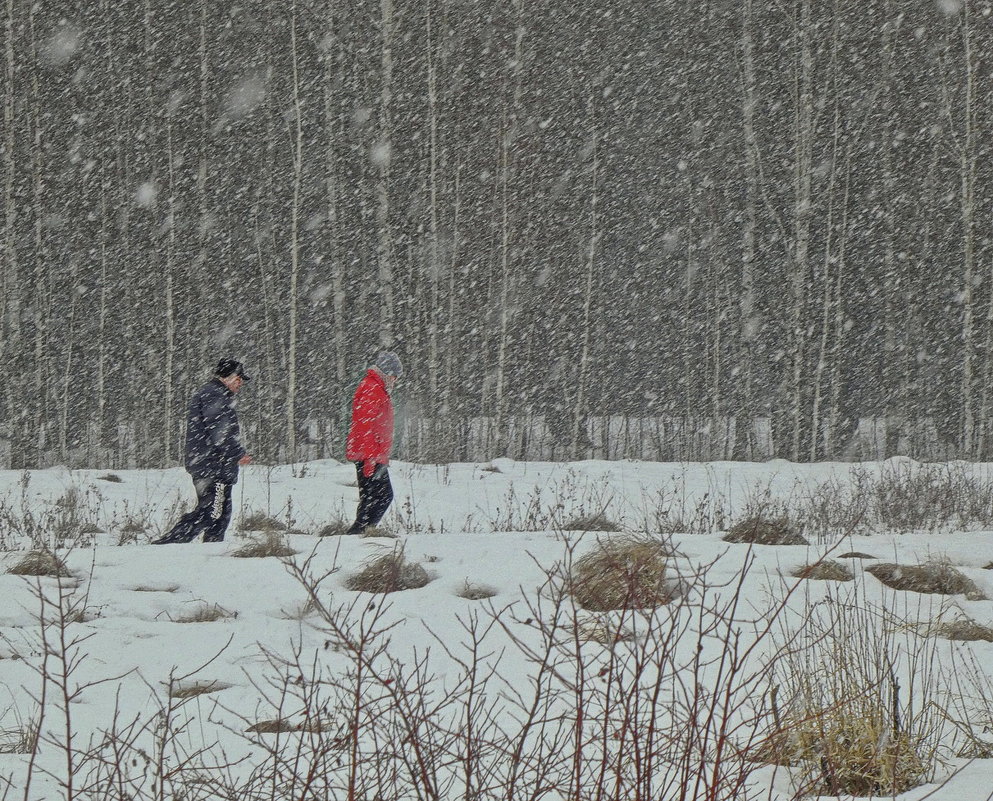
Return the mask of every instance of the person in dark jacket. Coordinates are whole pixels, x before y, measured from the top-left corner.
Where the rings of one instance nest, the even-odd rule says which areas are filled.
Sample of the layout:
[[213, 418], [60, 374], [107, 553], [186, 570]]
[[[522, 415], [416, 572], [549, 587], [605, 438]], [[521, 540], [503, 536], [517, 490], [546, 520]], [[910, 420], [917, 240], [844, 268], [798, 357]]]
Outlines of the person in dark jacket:
[[185, 516], [164, 536], [151, 544], [188, 543], [201, 534], [204, 542], [222, 542], [232, 514], [231, 489], [238, 479], [239, 467], [250, 463], [251, 459], [241, 444], [239, 423], [233, 399], [248, 379], [240, 362], [227, 358], [219, 362], [212, 380], [200, 388], [193, 396], [189, 405], [186, 437], [185, 466], [192, 478], [198, 499], [197, 507]]
[[359, 502], [355, 521], [347, 533], [351, 535], [361, 534], [368, 528], [377, 526], [393, 500], [393, 491], [387, 467], [391, 453], [394, 425], [394, 413], [390, 394], [396, 381], [404, 372], [399, 356], [391, 352], [381, 352], [357, 387], [353, 400], [351, 425], [346, 442], [346, 459], [355, 463], [359, 490]]

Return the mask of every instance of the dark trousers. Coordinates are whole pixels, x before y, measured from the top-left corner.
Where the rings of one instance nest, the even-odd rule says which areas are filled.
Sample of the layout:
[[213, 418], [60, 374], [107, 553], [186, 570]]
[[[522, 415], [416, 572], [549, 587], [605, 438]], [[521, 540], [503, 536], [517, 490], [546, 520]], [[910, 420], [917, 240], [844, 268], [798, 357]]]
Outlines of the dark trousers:
[[203, 533], [203, 542], [222, 542], [232, 514], [231, 485], [221, 483], [212, 478], [194, 479], [194, 486], [199, 500], [195, 509], [182, 517], [176, 525], [164, 536], [152, 544], [188, 543]]
[[359, 492], [359, 501], [355, 523], [353, 524], [349, 533], [354, 534], [360, 534], [367, 528], [376, 526], [382, 519], [393, 500], [393, 490], [388, 471], [386, 465], [378, 465], [372, 477], [367, 477], [363, 474], [361, 462], [357, 462], [356, 467]]

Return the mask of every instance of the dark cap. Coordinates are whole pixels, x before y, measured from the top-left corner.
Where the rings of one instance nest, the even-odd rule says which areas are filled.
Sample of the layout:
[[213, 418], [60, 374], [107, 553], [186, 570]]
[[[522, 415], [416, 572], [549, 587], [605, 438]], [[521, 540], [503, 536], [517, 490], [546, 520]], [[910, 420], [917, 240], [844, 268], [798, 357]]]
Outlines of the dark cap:
[[251, 380], [249, 376], [245, 374], [243, 364], [235, 359], [225, 358], [219, 361], [214, 373], [217, 377], [226, 378], [235, 375], [246, 381]]

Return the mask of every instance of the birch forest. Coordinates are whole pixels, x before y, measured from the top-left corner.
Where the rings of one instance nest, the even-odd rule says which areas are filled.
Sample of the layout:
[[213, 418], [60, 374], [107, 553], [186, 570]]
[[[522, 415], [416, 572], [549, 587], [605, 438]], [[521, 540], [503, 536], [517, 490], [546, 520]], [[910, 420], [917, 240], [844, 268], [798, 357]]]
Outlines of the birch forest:
[[993, 459], [993, 1], [972, 0], [3, 0], [0, 376], [0, 467], [153, 467], [179, 462], [188, 397], [222, 356], [240, 358], [253, 379], [238, 399], [246, 439], [258, 462], [342, 456], [352, 389], [379, 348], [395, 350], [407, 368], [396, 394], [399, 459], [440, 461], [489, 458], [838, 459], [902, 454], [917, 458]]

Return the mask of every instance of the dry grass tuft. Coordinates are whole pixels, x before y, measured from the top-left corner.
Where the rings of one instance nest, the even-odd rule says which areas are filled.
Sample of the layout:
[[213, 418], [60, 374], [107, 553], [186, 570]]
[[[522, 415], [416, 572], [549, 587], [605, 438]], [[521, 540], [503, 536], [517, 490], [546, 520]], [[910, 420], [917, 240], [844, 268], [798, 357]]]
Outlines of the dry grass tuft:
[[634, 640], [636, 636], [633, 630], [617, 621], [613, 620], [608, 616], [604, 615], [592, 618], [585, 619], [579, 622], [579, 635], [582, 640], [599, 643], [607, 648], [621, 642], [628, 642]]
[[755, 515], [743, 519], [734, 525], [722, 539], [727, 542], [736, 543], [770, 545], [809, 545], [808, 541], [796, 531], [788, 518], [784, 516], [769, 518], [759, 515]]
[[172, 619], [172, 622], [181, 623], [198, 623], [213, 622], [225, 619], [232, 619], [237, 617], [237, 613], [226, 609], [217, 604], [212, 604], [202, 603], [192, 609], [176, 618]]
[[376, 593], [389, 593], [420, 588], [427, 585], [431, 579], [419, 563], [407, 561], [403, 548], [397, 548], [390, 553], [376, 558], [368, 563], [357, 573], [346, 579], [345, 585], [348, 590]]
[[464, 586], [457, 591], [457, 596], [468, 600], [484, 600], [496, 596], [498, 591], [490, 587], [483, 585], [475, 585], [466, 580]]
[[984, 569], [989, 570], [993, 570], [993, 562], [991, 562], [984, 567]]
[[666, 580], [666, 559], [671, 555], [664, 542], [644, 537], [625, 537], [598, 542], [598, 547], [579, 559], [573, 567], [570, 583], [572, 594], [578, 604], [587, 610], [597, 612], [624, 609], [651, 608], [668, 603], [676, 596], [671, 581]]
[[286, 524], [272, 517], [260, 512], [251, 512], [242, 519], [240, 526], [240, 531], [273, 532], [285, 532], [287, 528]]
[[29, 721], [21, 725], [11, 728], [0, 728], [0, 754], [30, 754], [36, 752], [40, 733], [40, 728], [37, 721]]
[[982, 641], [993, 642], [993, 627], [983, 625], [971, 619], [965, 618], [956, 620], [925, 625], [925, 634], [940, 637], [947, 640], [969, 642]]
[[9, 574], [16, 575], [38, 577], [67, 578], [72, 575], [63, 562], [57, 555], [48, 551], [37, 550], [28, 552], [21, 560], [7, 571]]
[[264, 734], [272, 734], [296, 732], [301, 730], [301, 726], [292, 723], [284, 719], [276, 719], [272, 720], [260, 721], [251, 726], [245, 731], [250, 732]]
[[107, 474], [97, 477], [99, 481], [100, 480], [106, 481], [112, 483], [123, 483], [123, 479], [116, 474], [112, 473], [107, 473]]
[[379, 538], [398, 539], [398, 535], [394, 533], [387, 528], [382, 526], [373, 526], [365, 529], [361, 535], [364, 538]]
[[194, 682], [190, 684], [182, 685], [175, 685], [170, 689], [169, 696], [175, 699], [187, 699], [227, 689], [233, 685], [217, 681], [211, 681], [207, 682]]
[[284, 536], [277, 532], [267, 532], [263, 538], [256, 538], [229, 554], [238, 558], [284, 558], [296, 555], [297, 551], [289, 547]]
[[853, 572], [846, 566], [836, 561], [826, 560], [802, 566], [794, 570], [791, 574], [795, 578], [815, 580], [846, 581], [851, 581], [855, 578]]
[[812, 716], [787, 730], [778, 732], [769, 741], [761, 754], [763, 760], [779, 764], [804, 766], [804, 791], [809, 794], [858, 797], [900, 794], [920, 785], [926, 778], [927, 770], [921, 755], [923, 743], [911, 733], [902, 731], [894, 732], [889, 722], [879, 709], [865, 709], [862, 716], [849, 707], [840, 707]]
[[888, 563], [869, 566], [866, 570], [884, 584], [894, 589], [928, 594], [963, 595], [969, 600], [987, 600], [974, 582], [954, 567], [940, 563], [928, 563], [921, 565], [900, 565]]
[[844, 554], [840, 554], [837, 558], [842, 559], [842, 558], [859, 559], [878, 559], [874, 556], [866, 553], [854, 551], [852, 552], [848, 552]]
[[174, 584], [156, 586], [148, 585], [139, 585], [131, 589], [132, 592], [150, 592], [173, 593], [177, 591], [181, 586]]
[[617, 532], [621, 530], [620, 526], [616, 523], [608, 518], [602, 512], [594, 515], [575, 518], [568, 520], [562, 527], [563, 530], [570, 531], [576, 531]]
[[317, 534], [321, 537], [342, 536], [347, 534], [352, 525], [343, 519], [335, 519], [323, 526]]

